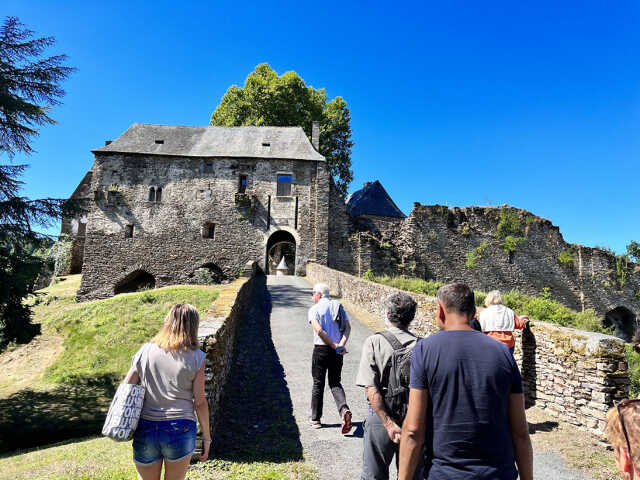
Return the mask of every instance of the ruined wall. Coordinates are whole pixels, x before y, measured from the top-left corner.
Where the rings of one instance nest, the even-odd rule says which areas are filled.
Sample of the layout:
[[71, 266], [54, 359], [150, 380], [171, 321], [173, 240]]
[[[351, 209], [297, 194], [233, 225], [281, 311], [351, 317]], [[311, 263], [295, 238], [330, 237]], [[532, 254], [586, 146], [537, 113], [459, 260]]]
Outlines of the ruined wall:
[[[627, 397], [629, 383], [624, 342], [616, 337], [571, 329], [533, 319], [530, 328], [522, 332], [516, 332], [517, 338], [515, 356], [521, 370], [527, 405], [535, 405], [546, 410], [561, 421], [570, 423], [588, 432], [602, 437], [606, 413], [615, 402]], [[326, 282], [335, 295], [379, 318], [383, 323], [385, 313], [380, 299], [399, 290], [369, 281], [310, 262], [307, 266], [307, 276], [311, 282]], [[411, 331], [420, 336], [427, 336], [438, 331], [435, 319], [435, 298], [423, 295], [410, 293], [418, 304], [415, 321], [410, 326]]]
[[[64, 216], [61, 223], [61, 234], [70, 236], [72, 239], [71, 256], [70, 261], [66, 270], [61, 272], [62, 275], [75, 274], [80, 273], [82, 269], [86, 230], [87, 219], [87, 212], [82, 212], [72, 217]], [[92, 173], [90, 169], [85, 175], [69, 199], [78, 201], [79, 208], [90, 209]]]
[[[210, 425], [213, 439], [221, 412], [220, 404], [231, 366], [238, 324], [246, 319], [250, 312], [252, 303], [264, 301], [266, 286], [266, 277], [255, 262], [247, 267], [251, 277], [236, 280], [233, 284], [225, 286], [206, 318], [201, 321], [198, 336], [200, 347], [206, 354], [205, 377], [205, 390], [208, 401], [210, 414]], [[202, 438], [200, 433], [197, 439], [197, 449], [195, 455], [200, 455], [202, 446]]]
[[[603, 319], [608, 314], [620, 337], [629, 339], [635, 328], [634, 316], [640, 313], [640, 267], [630, 263], [624, 267], [623, 277], [617, 269], [615, 256], [603, 250], [567, 244], [556, 226], [549, 221], [512, 207], [483, 207], [449, 208], [445, 206], [423, 206], [416, 203], [413, 210], [398, 232], [394, 231], [381, 237], [381, 241], [367, 240], [366, 247], [360, 249], [362, 257], [359, 262], [379, 274], [400, 274], [445, 282], [462, 281], [479, 290], [517, 290], [532, 295], [540, 294], [544, 289], [548, 289], [551, 297], [578, 311], [592, 307]], [[511, 252], [505, 244], [508, 240], [497, 231], [501, 219], [501, 212], [509, 212], [511, 219], [517, 219], [515, 226], [509, 234], [513, 243]], [[559, 260], [563, 253], [575, 259], [563, 262]]]
[[[268, 238], [276, 231], [284, 230], [292, 235], [296, 243], [296, 272], [301, 273], [307, 260], [313, 258], [324, 264], [327, 260], [327, 212], [321, 210], [323, 206], [327, 208], [328, 186], [325, 179], [319, 178], [327, 168], [313, 161], [215, 158], [193, 158], [127, 154], [98, 154], [95, 159], [91, 184], [92, 202], [87, 225], [82, 284], [77, 297], [82, 300], [107, 297], [114, 294], [114, 288], [142, 270], [153, 276], [156, 286], [194, 282], [194, 270], [206, 265], [215, 265], [227, 277], [233, 278], [240, 273], [248, 261], [264, 261]], [[277, 173], [291, 173], [293, 182], [291, 196], [276, 196], [276, 177]], [[237, 194], [239, 174], [247, 175], [246, 194]], [[215, 238], [203, 238], [203, 228], [208, 222], [215, 225]], [[149, 201], [149, 190], [153, 188], [162, 187], [161, 201]], [[127, 228], [134, 230], [131, 238], [126, 237]]]
[[357, 248], [356, 240], [352, 236], [354, 231], [351, 218], [347, 212], [345, 201], [343, 197], [338, 193], [332, 178], [330, 182], [329, 201], [328, 238], [328, 246], [329, 252], [328, 261], [328, 265], [333, 268], [350, 273], [355, 273], [356, 271], [354, 264], [354, 248]]

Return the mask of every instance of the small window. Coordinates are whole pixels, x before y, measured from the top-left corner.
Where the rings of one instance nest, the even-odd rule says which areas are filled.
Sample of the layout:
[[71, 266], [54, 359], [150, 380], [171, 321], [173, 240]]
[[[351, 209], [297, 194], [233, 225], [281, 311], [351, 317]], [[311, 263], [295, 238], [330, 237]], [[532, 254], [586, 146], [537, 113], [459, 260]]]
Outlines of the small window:
[[213, 163], [211, 162], [207, 162], [209, 163], [205, 163], [203, 169], [204, 173], [213, 173]]
[[155, 144], [161, 145], [164, 144], [164, 140], [155, 140]]
[[109, 190], [107, 193], [107, 200], [109, 205], [115, 205], [117, 202], [117, 192], [115, 191]]
[[149, 189], [148, 200], [150, 202], [154, 202], [155, 200], [155, 191], [154, 187], [150, 187]]
[[247, 175], [240, 175], [239, 178], [238, 192], [240, 193], [244, 193], [246, 192], [247, 182]]
[[277, 196], [290, 196], [291, 192], [292, 176], [289, 174], [278, 174], [277, 177]]
[[161, 187], [157, 187], [156, 189], [155, 196], [155, 202], [161, 202], [162, 198], [162, 189]]
[[130, 224], [125, 226], [125, 238], [133, 238], [134, 230], [134, 225]]
[[214, 239], [215, 237], [215, 224], [213, 223], [206, 223], [203, 227], [202, 232], [202, 236], [203, 238]]
[[270, 143], [266, 142], [263, 142], [262, 145], [264, 147], [270, 147]]

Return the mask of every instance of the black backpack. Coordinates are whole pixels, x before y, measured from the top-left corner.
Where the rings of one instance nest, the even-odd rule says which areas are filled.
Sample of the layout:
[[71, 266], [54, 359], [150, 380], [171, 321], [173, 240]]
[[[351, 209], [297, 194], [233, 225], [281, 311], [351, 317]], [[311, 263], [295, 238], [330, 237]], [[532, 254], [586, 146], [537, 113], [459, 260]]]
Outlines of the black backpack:
[[405, 346], [391, 333], [386, 331], [376, 333], [385, 338], [394, 349], [388, 364], [389, 368], [388, 385], [381, 388], [387, 412], [392, 419], [401, 426], [407, 412], [409, 399], [410, 363], [411, 353], [416, 343]]

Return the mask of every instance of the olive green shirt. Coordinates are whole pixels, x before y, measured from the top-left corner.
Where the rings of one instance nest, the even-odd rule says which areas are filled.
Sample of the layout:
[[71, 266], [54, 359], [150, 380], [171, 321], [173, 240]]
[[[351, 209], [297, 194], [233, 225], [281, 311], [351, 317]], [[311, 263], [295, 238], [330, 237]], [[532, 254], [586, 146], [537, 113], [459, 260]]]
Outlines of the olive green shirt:
[[[367, 338], [363, 345], [359, 369], [356, 380], [356, 384], [363, 387], [374, 386], [378, 388], [387, 386], [388, 382], [390, 366], [389, 362], [393, 352], [393, 348], [383, 336], [375, 334]], [[394, 335], [403, 346], [415, 345], [419, 338], [405, 330], [392, 326], [387, 330]]]

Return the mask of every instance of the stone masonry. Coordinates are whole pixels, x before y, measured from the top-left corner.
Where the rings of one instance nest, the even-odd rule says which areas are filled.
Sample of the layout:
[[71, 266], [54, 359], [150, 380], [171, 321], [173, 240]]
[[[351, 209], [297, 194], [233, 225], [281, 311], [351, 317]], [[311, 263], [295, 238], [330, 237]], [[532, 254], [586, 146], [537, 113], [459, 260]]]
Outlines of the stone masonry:
[[[535, 405], [548, 411], [561, 421], [570, 423], [602, 438], [606, 413], [615, 402], [627, 397], [629, 383], [624, 342], [616, 337], [567, 328], [533, 319], [531, 327], [521, 332], [516, 332], [517, 338], [515, 356], [521, 370], [527, 406]], [[348, 303], [364, 310], [383, 322], [385, 314], [381, 298], [400, 290], [375, 283], [314, 263], [308, 263], [307, 268], [307, 277], [310, 282], [326, 282], [335, 295]], [[417, 336], [425, 337], [438, 331], [435, 315], [435, 298], [424, 295], [409, 293], [418, 303], [415, 319], [410, 328]]]
[[[328, 253], [327, 237], [328, 195], [331, 181], [323, 158], [314, 150], [301, 129], [273, 127], [168, 127], [135, 124], [116, 141], [95, 152], [90, 189], [92, 196], [86, 231], [82, 284], [77, 297], [82, 300], [108, 297], [139, 280], [149, 286], [197, 282], [197, 269], [209, 269], [221, 277], [236, 278], [248, 261], [259, 261], [265, 268], [265, 257], [272, 238], [295, 244], [295, 272], [302, 273], [308, 258], [326, 264]], [[280, 176], [288, 179], [284, 193], [277, 189]]]

